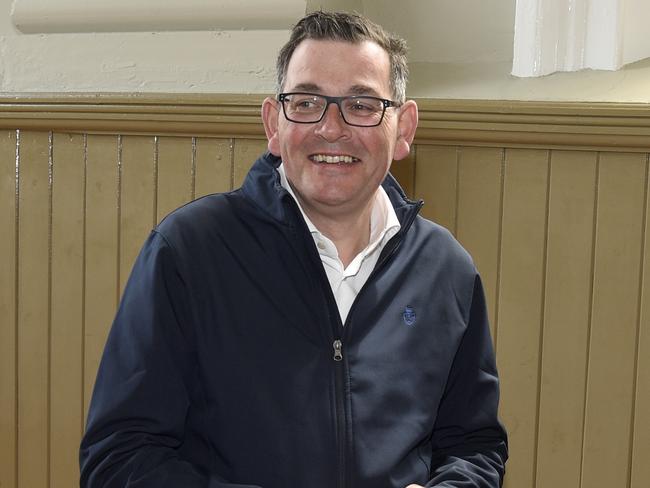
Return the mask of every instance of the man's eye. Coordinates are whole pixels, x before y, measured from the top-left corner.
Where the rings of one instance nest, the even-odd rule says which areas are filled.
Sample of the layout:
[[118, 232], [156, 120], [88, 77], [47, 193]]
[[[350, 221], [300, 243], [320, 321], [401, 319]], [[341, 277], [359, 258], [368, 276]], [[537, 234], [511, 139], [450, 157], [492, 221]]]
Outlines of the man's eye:
[[303, 98], [299, 99], [295, 99], [291, 101], [292, 106], [297, 110], [312, 110], [320, 108], [322, 104], [316, 100], [312, 98]]
[[356, 103], [355, 105], [354, 103], [353, 109], [357, 111], [370, 111], [374, 110], [372, 107], [361, 103]]
[[348, 106], [348, 110], [359, 113], [373, 113], [378, 110], [376, 106], [371, 103], [366, 102], [361, 100], [353, 100]]

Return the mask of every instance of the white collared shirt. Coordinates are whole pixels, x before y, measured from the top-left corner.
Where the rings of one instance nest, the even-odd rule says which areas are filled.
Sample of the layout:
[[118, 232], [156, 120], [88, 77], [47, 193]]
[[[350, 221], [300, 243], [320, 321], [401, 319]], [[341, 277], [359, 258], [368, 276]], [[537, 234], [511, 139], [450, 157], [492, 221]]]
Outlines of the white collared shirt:
[[342, 322], [345, 323], [349, 311], [357, 295], [367, 280], [375, 266], [386, 243], [398, 232], [401, 227], [393, 207], [384, 189], [380, 186], [375, 194], [370, 221], [370, 236], [368, 245], [359, 253], [355, 256], [346, 269], [341, 261], [335, 244], [318, 230], [303, 210], [287, 179], [282, 162], [278, 168], [281, 180], [281, 184], [295, 200], [313, 238], [322, 262], [338, 307]]

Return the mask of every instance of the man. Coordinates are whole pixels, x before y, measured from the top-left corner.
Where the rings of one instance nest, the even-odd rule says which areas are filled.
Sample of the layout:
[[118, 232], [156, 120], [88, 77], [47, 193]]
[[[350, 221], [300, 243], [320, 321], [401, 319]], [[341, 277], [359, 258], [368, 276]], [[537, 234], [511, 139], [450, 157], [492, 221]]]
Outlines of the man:
[[405, 100], [406, 69], [405, 44], [361, 16], [316, 12], [300, 20], [278, 58], [279, 96], [265, 100], [261, 109], [270, 151], [255, 163], [240, 190], [204, 197], [172, 213], [152, 233], [137, 260], [116, 317], [100, 367], [81, 450], [82, 487], [358, 487], [499, 487], [507, 454], [505, 434], [497, 419], [498, 383], [481, 284], [470, 258], [445, 230], [417, 216], [421, 203], [408, 200], [388, 171], [392, 160], [407, 157], [417, 124], [417, 104]]

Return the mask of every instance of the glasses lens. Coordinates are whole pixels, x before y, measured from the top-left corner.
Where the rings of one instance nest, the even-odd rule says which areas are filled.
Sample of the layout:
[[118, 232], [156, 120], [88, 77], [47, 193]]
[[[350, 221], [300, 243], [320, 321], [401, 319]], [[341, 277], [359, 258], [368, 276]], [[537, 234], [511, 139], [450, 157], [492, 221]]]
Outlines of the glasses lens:
[[327, 101], [322, 97], [316, 95], [304, 94], [293, 94], [284, 98], [284, 106], [287, 117], [291, 120], [298, 122], [315, 122], [320, 119], [327, 105]]
[[384, 110], [384, 106], [381, 100], [369, 97], [350, 97], [342, 100], [341, 106], [345, 120], [351, 124], [363, 126], [370, 126], [377, 125], [381, 120]]

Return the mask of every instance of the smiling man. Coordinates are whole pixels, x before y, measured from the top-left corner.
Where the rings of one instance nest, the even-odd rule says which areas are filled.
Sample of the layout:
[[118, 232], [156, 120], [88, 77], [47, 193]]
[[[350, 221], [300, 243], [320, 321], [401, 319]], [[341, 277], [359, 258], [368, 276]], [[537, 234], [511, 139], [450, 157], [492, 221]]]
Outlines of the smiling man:
[[390, 86], [391, 65], [388, 54], [380, 45], [370, 40], [357, 41], [305, 39], [296, 46], [288, 63], [279, 100], [267, 99], [263, 106], [263, 117], [271, 153], [281, 157], [286, 178], [301, 208], [317, 229], [334, 242], [344, 269], [369, 242], [371, 215], [375, 202], [382, 196], [378, 189], [388, 173], [392, 160], [406, 157], [417, 126], [417, 105], [412, 101], [392, 101], [394, 93]]
[[262, 113], [269, 151], [254, 164], [242, 187], [232, 193], [207, 196], [174, 211], [153, 231], [136, 261], [108, 340], [97, 379], [81, 449], [82, 487], [121, 487], [404, 488], [408, 486], [497, 488], [501, 485], [507, 453], [505, 433], [497, 418], [498, 382], [481, 283], [470, 257], [447, 231], [417, 215], [422, 203], [409, 200], [389, 173], [391, 162], [408, 156], [417, 125], [417, 105], [406, 99], [406, 43], [361, 16], [317, 11], [300, 20], [278, 58], [278, 95], [263, 102]]

